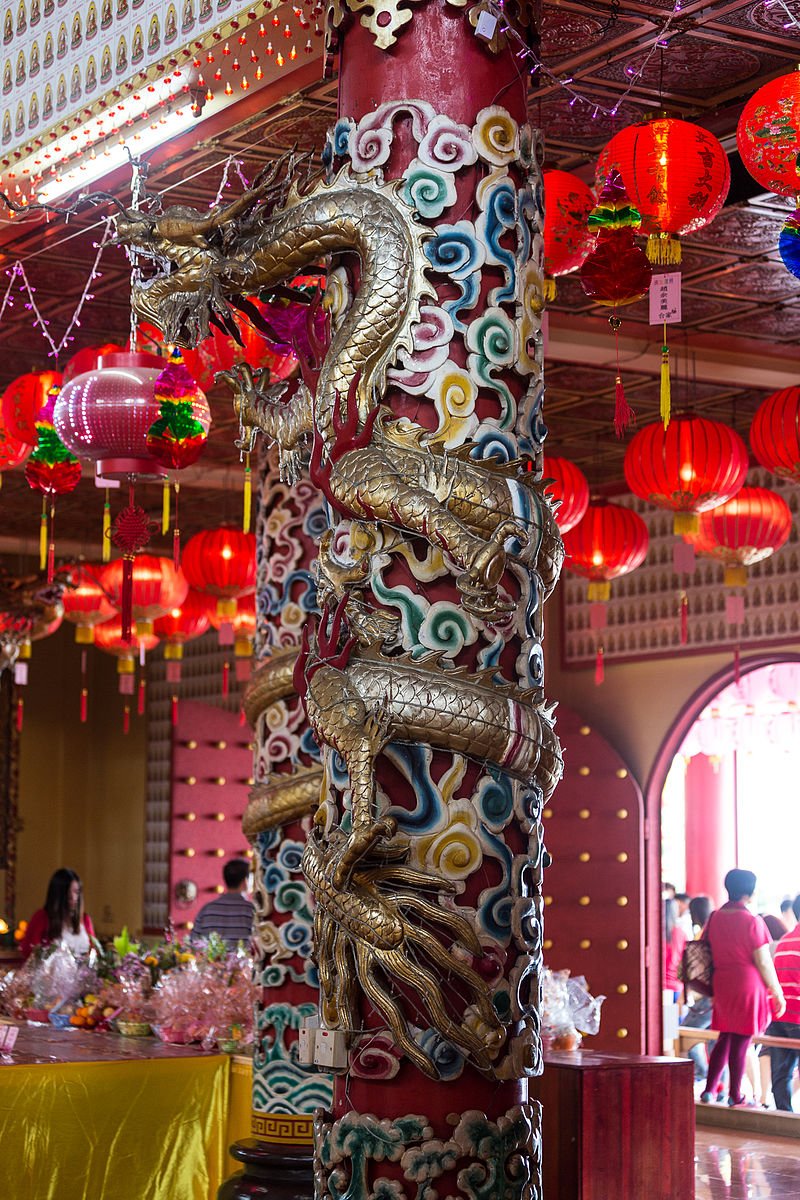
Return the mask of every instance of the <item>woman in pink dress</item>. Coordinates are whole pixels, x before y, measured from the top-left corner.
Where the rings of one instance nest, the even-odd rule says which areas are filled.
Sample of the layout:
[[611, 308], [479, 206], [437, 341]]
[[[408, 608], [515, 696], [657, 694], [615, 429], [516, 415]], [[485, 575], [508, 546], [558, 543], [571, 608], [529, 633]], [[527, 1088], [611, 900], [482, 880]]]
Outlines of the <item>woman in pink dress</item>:
[[732, 1107], [744, 1103], [741, 1086], [750, 1038], [763, 1032], [770, 1020], [770, 997], [773, 1017], [777, 1020], [785, 1009], [785, 1001], [769, 952], [770, 934], [762, 918], [749, 912], [747, 908], [755, 892], [756, 878], [752, 872], [734, 868], [723, 881], [730, 900], [711, 915], [703, 933], [710, 943], [713, 963], [713, 1011], [711, 1027], [720, 1034], [710, 1056], [707, 1083], [701, 1098], [706, 1103], [713, 1100], [725, 1066], [730, 1067], [729, 1103]]

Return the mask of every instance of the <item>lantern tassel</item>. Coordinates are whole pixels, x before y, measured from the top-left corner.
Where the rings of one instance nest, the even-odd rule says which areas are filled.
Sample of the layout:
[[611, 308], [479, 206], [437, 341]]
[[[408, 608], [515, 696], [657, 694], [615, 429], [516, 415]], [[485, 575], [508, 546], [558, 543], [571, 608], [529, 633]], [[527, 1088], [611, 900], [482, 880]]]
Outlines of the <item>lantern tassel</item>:
[[24, 721], [24, 701], [21, 697], [17, 699], [15, 726], [18, 733], [22, 732]]
[[671, 392], [670, 369], [669, 348], [667, 342], [667, 327], [665, 322], [662, 350], [660, 381], [660, 415], [665, 431], [670, 423], [671, 409]]
[[682, 591], [680, 597], [680, 644], [685, 646], [688, 642], [688, 615], [689, 609], [687, 592]]
[[140, 677], [138, 685], [137, 702], [137, 714], [140, 716], [144, 715], [145, 709], [146, 687], [146, 681], [144, 677]]
[[601, 643], [597, 648], [595, 662], [595, 672], [594, 681], [596, 686], [602, 685], [604, 681], [604, 650]]
[[80, 723], [86, 723], [88, 718], [88, 690], [85, 686], [81, 688], [80, 699]]
[[123, 641], [131, 643], [132, 618], [132, 600], [133, 570], [134, 556], [126, 554], [123, 558], [123, 569], [121, 599], [121, 628]]
[[123, 734], [126, 735], [130, 732], [130, 706], [126, 704], [123, 710]]
[[229, 688], [230, 666], [229, 661], [224, 661], [222, 669], [222, 694], [223, 698], [227, 698], [229, 694]]
[[678, 238], [672, 236], [668, 233], [652, 233], [648, 238], [646, 249], [647, 256], [651, 263], [663, 266], [680, 265], [682, 256], [681, 244]]
[[163, 482], [162, 491], [162, 509], [161, 530], [162, 536], [166, 536], [169, 530], [170, 520], [170, 482], [166, 477]]
[[111, 510], [109, 494], [109, 489], [106, 489], [103, 508], [102, 529], [102, 546], [101, 551], [103, 563], [109, 563], [111, 555]]
[[52, 499], [50, 508], [49, 531], [49, 539], [47, 551], [47, 583], [51, 584], [54, 579], [55, 541], [54, 532], [55, 506], [55, 501]]
[[173, 563], [176, 570], [180, 567], [181, 550], [179, 520], [179, 501], [180, 485], [177, 481], [174, 486], [175, 488], [175, 522], [173, 530]]
[[48, 529], [47, 506], [46, 496], [43, 496], [42, 510], [40, 518], [39, 545], [40, 570], [44, 571], [47, 565], [48, 543]]
[[179, 700], [177, 695], [173, 695], [171, 698], [171, 724], [174, 729], [178, 725]]
[[239, 723], [240, 727], [246, 726], [247, 720], [244, 708], [242, 707], [239, 712]]
[[618, 374], [615, 381], [615, 404], [614, 425], [617, 438], [621, 439], [628, 428], [635, 420], [635, 414], [626, 401], [623, 383], [620, 375]]
[[543, 286], [543, 298], [546, 303], [552, 303], [557, 298], [557, 286], [555, 278], [551, 276], [545, 276]]
[[245, 454], [245, 465], [243, 499], [243, 522], [242, 524], [243, 532], [249, 533], [251, 528], [252, 488], [252, 475], [250, 463], [250, 453]]

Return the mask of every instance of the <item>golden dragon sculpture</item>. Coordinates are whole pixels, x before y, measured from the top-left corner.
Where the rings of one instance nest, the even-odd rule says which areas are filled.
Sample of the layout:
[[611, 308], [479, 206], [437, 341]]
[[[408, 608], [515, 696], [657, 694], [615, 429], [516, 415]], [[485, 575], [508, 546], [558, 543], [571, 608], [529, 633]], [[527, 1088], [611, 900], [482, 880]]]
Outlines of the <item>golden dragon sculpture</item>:
[[[402, 350], [411, 351], [422, 302], [435, 294], [426, 277], [425, 241], [431, 233], [401, 195], [399, 182], [343, 170], [329, 181], [316, 179], [303, 191], [292, 185], [271, 205], [260, 185], [214, 217], [182, 208], [153, 217], [130, 212], [117, 219], [118, 238], [160, 265], [156, 277], [135, 282], [132, 299], [137, 315], [160, 326], [172, 342], [194, 342], [208, 333], [209, 321], [230, 322], [230, 303], [237, 307], [326, 255], [356, 255], [359, 279], [351, 305], [336, 328], [312, 389], [301, 381], [287, 405], [284, 387], [267, 388], [245, 365], [229, 375], [241, 421], [289, 451], [307, 443], [311, 477], [341, 516], [420, 537], [443, 552], [467, 610], [483, 621], [502, 620], [513, 604], [499, 589], [509, 563], [537, 573], [543, 595], [551, 592], [564, 554], [549, 501], [520, 463], [501, 464], [443, 451], [422, 428], [405, 419], [395, 420], [379, 401]], [[470, 924], [445, 898], [452, 884], [408, 865], [408, 849], [391, 821], [376, 811], [374, 760], [389, 741], [422, 742], [490, 763], [526, 783], [535, 780], [549, 796], [563, 769], [552, 717], [541, 696], [497, 683], [497, 670], [473, 673], [446, 667], [437, 655], [414, 659], [385, 653], [393, 621], [359, 610], [354, 584], [369, 570], [369, 563], [356, 564], [352, 580], [327, 581], [337, 609], [326, 608], [315, 639], [306, 638], [292, 670], [317, 740], [338, 751], [348, 770], [352, 792], [350, 829], [326, 828], [322, 809], [307, 847], [303, 866], [317, 903], [315, 929], [324, 1019], [332, 1028], [357, 1029], [357, 984], [386, 1020], [397, 1042], [422, 1071], [435, 1076], [436, 1068], [414, 1038], [404, 1000], [380, 983], [387, 978], [414, 996], [413, 1011], [427, 1011], [434, 1026], [480, 1068], [489, 1069], [506, 1039], [506, 1030], [471, 959], [482, 951]], [[468, 992], [467, 1012], [457, 1019], [449, 1014], [442, 974]], [[266, 827], [271, 786], [252, 801], [250, 826]], [[288, 663], [283, 657], [274, 666], [284, 687]]]

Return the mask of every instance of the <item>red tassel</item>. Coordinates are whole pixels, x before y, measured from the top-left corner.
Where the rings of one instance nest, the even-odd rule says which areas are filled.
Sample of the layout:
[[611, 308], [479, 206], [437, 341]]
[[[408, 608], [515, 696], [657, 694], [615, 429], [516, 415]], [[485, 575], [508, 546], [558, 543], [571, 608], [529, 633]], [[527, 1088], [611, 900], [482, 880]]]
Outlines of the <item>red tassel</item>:
[[144, 678], [140, 678], [138, 686], [137, 703], [137, 714], [140, 716], [144, 715], [145, 709], [146, 685], [146, 681]]
[[128, 735], [130, 728], [130, 707], [126, 704], [123, 711], [123, 735]]
[[51, 540], [48, 545], [47, 564], [47, 580], [48, 584], [52, 583], [54, 579], [54, 564], [55, 546], [54, 541]]
[[246, 716], [244, 708], [240, 708], [239, 717], [239, 723], [240, 727], [245, 726], [247, 722]]
[[88, 689], [84, 686], [81, 690], [80, 699], [80, 719], [81, 723], [86, 723], [88, 716]]
[[682, 591], [680, 598], [680, 642], [682, 646], [688, 644], [688, 615], [689, 609], [687, 592]]
[[614, 425], [617, 438], [622, 438], [627, 429], [635, 420], [635, 413], [627, 403], [621, 377], [618, 373], [615, 382], [615, 404]]
[[24, 718], [24, 702], [22, 698], [17, 699], [16, 714], [16, 718], [15, 723], [17, 732], [21, 733], [23, 728]]
[[123, 571], [121, 605], [122, 640], [131, 643], [132, 612], [133, 555], [123, 555]]
[[223, 698], [227, 698], [229, 694], [229, 687], [230, 665], [228, 661], [223, 662], [222, 675], [222, 694]]
[[737, 642], [734, 649], [734, 668], [735, 682], [738, 686], [740, 682], [740, 644]]
[[600, 686], [604, 681], [604, 651], [602, 645], [599, 645], [596, 652], [595, 669], [595, 685]]
[[177, 726], [178, 722], [179, 701], [177, 695], [173, 695], [171, 699], [171, 724], [173, 728]]

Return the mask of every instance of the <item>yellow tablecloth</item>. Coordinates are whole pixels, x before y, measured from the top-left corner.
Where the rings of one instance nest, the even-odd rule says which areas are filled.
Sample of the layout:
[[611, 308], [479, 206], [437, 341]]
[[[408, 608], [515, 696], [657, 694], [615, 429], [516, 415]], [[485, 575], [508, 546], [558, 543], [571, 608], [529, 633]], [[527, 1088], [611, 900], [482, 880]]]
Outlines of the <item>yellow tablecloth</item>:
[[225, 1055], [118, 1062], [90, 1062], [0, 1066], [0, 1197], [4, 1200], [210, 1200], [229, 1171], [227, 1136], [230, 1061]]

